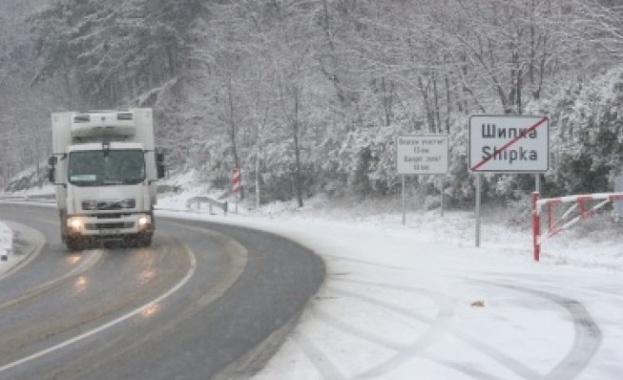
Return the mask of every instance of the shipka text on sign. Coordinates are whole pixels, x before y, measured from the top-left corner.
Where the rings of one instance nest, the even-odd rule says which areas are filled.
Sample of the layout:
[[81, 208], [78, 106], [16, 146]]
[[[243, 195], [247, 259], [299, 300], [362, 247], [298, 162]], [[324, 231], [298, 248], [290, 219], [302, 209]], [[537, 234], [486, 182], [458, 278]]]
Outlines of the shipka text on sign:
[[[538, 158], [538, 152], [533, 149], [528, 150], [520, 146], [516, 149], [510, 149], [502, 150], [498, 147], [494, 145], [485, 145], [482, 149], [482, 159], [486, 159], [491, 155], [493, 160], [506, 160], [510, 164], [517, 160], [527, 160], [536, 161]], [[497, 128], [496, 124], [482, 124], [482, 135], [483, 139], [503, 139], [505, 140], [518, 138], [527, 138], [536, 139], [538, 136], [536, 130], [530, 130], [526, 128], [511, 128], [507, 129]]]
[[542, 172], [549, 170], [549, 127], [547, 117], [537, 116], [501, 116], [479, 115], [470, 117], [470, 159], [469, 166], [472, 171], [497, 172]]

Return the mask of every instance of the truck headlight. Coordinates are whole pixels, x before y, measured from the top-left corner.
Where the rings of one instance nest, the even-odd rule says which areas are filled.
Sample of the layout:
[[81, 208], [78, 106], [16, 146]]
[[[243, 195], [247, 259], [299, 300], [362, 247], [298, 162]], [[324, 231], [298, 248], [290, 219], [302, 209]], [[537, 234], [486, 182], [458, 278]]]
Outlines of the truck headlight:
[[150, 224], [150, 217], [147, 215], [140, 215], [138, 219], [138, 227], [142, 229], [143, 228], [144, 228]]
[[84, 229], [84, 222], [82, 218], [76, 217], [71, 217], [67, 219], [67, 226], [70, 230], [75, 231], [80, 231]]

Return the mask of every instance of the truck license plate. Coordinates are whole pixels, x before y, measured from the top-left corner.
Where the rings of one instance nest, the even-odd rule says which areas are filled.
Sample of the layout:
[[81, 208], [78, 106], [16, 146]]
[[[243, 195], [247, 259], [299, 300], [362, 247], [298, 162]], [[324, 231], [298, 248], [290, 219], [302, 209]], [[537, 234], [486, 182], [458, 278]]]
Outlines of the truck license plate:
[[120, 230], [118, 229], [104, 229], [106, 230], [101, 230], [101, 234], [104, 235], [116, 235], [120, 234]]

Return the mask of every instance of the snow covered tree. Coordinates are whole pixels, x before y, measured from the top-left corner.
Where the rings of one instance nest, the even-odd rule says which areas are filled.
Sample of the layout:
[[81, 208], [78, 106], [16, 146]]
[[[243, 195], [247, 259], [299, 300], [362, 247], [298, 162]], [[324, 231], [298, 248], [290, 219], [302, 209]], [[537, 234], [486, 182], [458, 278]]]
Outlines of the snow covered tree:
[[140, 93], [145, 92], [177, 75], [180, 64], [185, 61], [189, 25], [201, 10], [201, 2], [196, 0], [156, 1], [134, 0], [112, 0], [104, 3], [93, 0], [55, 0], [46, 8], [33, 15], [30, 19], [38, 58], [38, 71], [34, 83], [44, 81], [56, 75], [64, 76], [69, 84], [67, 88], [76, 88], [79, 95], [93, 102], [98, 102], [105, 106], [111, 106], [129, 99], [135, 99]]

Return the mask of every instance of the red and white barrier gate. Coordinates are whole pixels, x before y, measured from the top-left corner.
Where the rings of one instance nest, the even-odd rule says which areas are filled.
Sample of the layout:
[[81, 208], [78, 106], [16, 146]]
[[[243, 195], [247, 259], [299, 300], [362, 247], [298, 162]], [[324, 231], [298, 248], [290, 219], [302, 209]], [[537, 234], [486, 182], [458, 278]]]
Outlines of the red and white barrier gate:
[[[576, 195], [554, 198], [548, 198], [540, 199], [540, 193], [533, 191], [532, 196], [533, 233], [534, 260], [539, 262], [541, 244], [549, 238], [570, 227], [582, 219], [594, 214], [599, 209], [612, 200], [623, 199], [623, 193], [600, 193], [594, 194]], [[562, 203], [576, 203], [565, 211], [558, 219], [554, 221], [553, 208]], [[541, 236], [541, 209], [544, 205], [547, 209], [548, 227], [547, 233]], [[587, 208], [587, 202], [595, 200], [602, 200], [591, 208]], [[567, 221], [567, 220], [575, 211], [575, 216]]]

